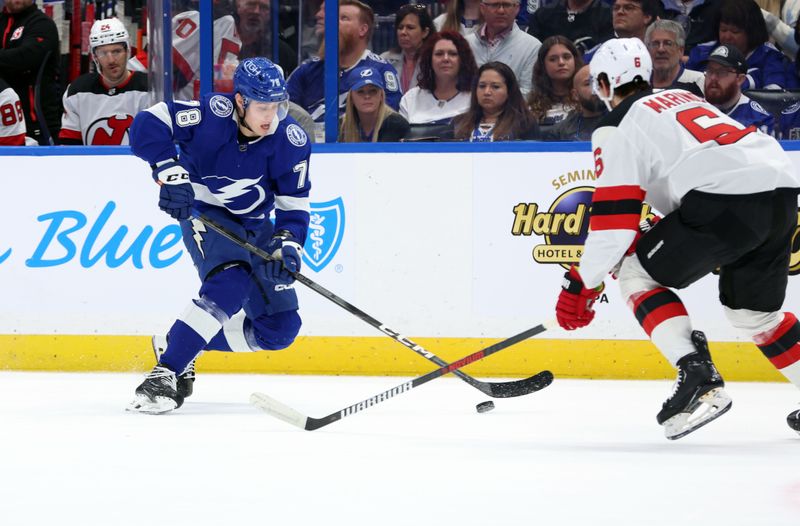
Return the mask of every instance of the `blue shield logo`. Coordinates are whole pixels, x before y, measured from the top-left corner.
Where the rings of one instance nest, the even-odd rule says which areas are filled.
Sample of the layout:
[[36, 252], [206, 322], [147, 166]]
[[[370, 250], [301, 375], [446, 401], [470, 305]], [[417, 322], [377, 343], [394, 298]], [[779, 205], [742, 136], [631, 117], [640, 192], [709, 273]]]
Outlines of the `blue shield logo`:
[[304, 245], [303, 260], [310, 268], [317, 272], [321, 271], [333, 259], [339, 248], [343, 237], [345, 225], [345, 213], [343, 201], [340, 197], [330, 201], [319, 203], [310, 203], [310, 219], [308, 236]]

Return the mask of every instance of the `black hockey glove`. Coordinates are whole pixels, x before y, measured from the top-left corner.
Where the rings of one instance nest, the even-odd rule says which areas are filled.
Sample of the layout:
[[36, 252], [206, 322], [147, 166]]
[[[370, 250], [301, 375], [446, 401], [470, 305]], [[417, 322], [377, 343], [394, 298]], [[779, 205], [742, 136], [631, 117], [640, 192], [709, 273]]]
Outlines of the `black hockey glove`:
[[159, 208], [175, 219], [180, 220], [188, 219], [191, 215], [194, 193], [187, 170], [180, 165], [177, 159], [168, 159], [153, 165], [153, 178], [160, 185]]

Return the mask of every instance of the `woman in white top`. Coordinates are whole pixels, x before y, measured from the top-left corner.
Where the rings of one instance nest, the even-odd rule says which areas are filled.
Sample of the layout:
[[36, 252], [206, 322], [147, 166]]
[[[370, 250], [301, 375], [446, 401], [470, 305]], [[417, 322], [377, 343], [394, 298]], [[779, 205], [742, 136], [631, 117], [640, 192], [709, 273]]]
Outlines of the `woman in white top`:
[[466, 111], [470, 107], [471, 84], [478, 71], [471, 49], [463, 36], [456, 32], [445, 31], [435, 34], [428, 39], [420, 55], [420, 73], [417, 87], [411, 89], [400, 100], [400, 113], [412, 124], [449, 124], [453, 117]]
[[426, 39], [436, 31], [430, 14], [425, 5], [417, 4], [407, 4], [400, 7], [396, 14], [395, 23], [397, 46], [381, 54], [381, 57], [392, 65], [398, 73], [399, 80], [402, 94], [417, 85], [417, 79], [419, 72], [419, 53]]
[[479, 27], [482, 20], [480, 9], [481, 0], [448, 0], [446, 11], [438, 16], [434, 20], [434, 24], [437, 31], [459, 31], [463, 36]]

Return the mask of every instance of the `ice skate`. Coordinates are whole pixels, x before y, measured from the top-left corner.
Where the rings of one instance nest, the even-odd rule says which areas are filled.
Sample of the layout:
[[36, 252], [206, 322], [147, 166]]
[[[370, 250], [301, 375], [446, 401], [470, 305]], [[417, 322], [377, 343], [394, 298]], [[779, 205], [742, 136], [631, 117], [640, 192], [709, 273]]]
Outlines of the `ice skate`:
[[730, 409], [732, 401], [724, 389], [724, 382], [711, 360], [705, 336], [701, 331], [693, 331], [691, 338], [697, 351], [678, 360], [678, 376], [671, 396], [666, 400], [657, 416], [658, 423], [664, 426], [666, 439], [676, 440], [696, 430], [722, 415]]
[[800, 408], [799, 410], [794, 411], [787, 416], [787, 423], [790, 428], [800, 433]]
[[168, 412], [178, 408], [183, 404], [183, 397], [177, 390], [177, 381], [175, 373], [169, 369], [159, 364], [155, 366], [142, 383], [136, 388], [134, 401], [130, 405], [128, 410], [151, 414], [159, 414]]
[[[195, 367], [196, 360], [200, 353], [190, 362], [181, 374], [177, 376], [177, 392], [185, 399], [193, 394], [193, 384], [196, 378]], [[167, 345], [167, 339], [166, 335], [154, 335], [152, 338], [152, 346], [157, 362], [160, 362], [161, 355], [166, 351]]]

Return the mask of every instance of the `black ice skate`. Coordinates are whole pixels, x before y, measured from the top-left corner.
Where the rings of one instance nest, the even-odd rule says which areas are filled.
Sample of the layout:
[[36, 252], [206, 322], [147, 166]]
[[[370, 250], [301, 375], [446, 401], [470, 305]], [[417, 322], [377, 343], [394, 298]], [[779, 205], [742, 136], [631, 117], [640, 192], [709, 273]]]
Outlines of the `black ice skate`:
[[722, 415], [730, 409], [732, 401], [723, 388], [725, 383], [712, 362], [705, 335], [700, 331], [693, 331], [691, 337], [693, 343], [697, 351], [685, 356], [678, 361], [678, 374], [672, 395], [664, 403], [662, 409], [657, 416], [658, 423], [664, 426], [666, 438], [676, 440], [692, 432]]
[[800, 409], [790, 413], [787, 417], [787, 423], [791, 429], [800, 433]]
[[129, 410], [152, 414], [159, 414], [171, 411], [181, 406], [184, 400], [177, 390], [177, 381], [175, 373], [158, 363], [147, 376], [142, 384], [137, 387], [135, 393], [136, 397], [129, 407]]
[[[181, 374], [177, 376], [177, 391], [184, 399], [190, 397], [193, 393], [193, 384], [196, 378], [195, 369], [195, 363], [198, 357], [195, 357], [187, 366]], [[166, 335], [154, 335], [152, 338], [152, 346], [157, 362], [160, 362], [161, 355], [166, 351], [167, 343], [167, 339]]]

